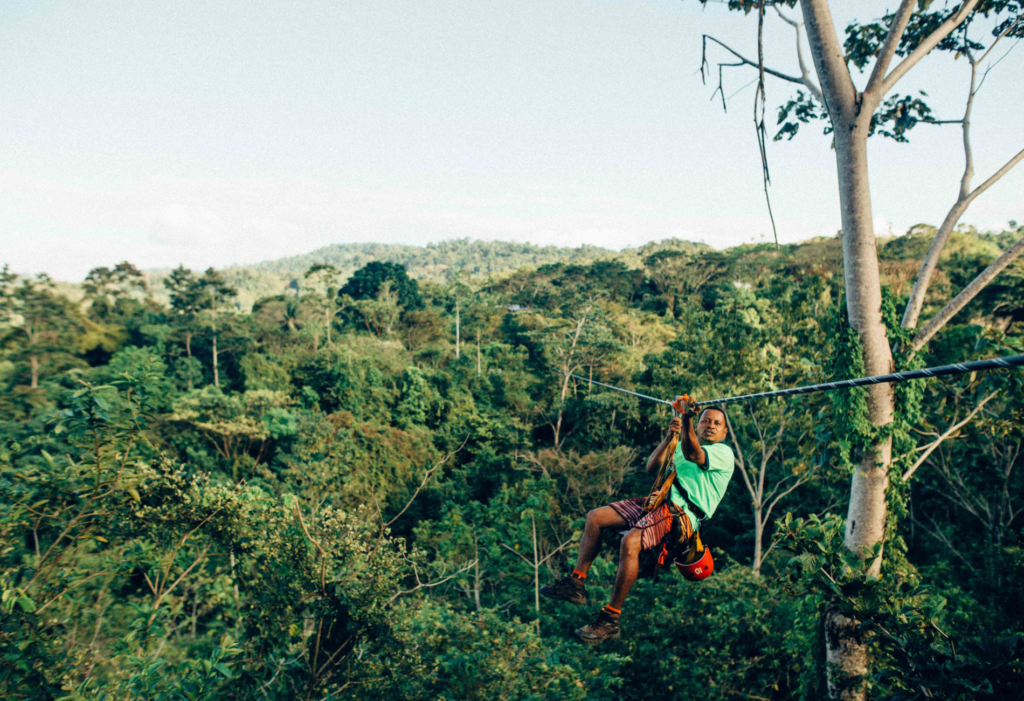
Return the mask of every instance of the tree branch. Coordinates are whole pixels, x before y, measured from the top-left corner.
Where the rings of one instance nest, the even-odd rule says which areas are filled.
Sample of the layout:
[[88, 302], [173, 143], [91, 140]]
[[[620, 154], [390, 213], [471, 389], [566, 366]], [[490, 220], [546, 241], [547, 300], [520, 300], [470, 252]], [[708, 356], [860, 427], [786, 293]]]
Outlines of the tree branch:
[[824, 99], [822, 95], [820, 87], [814, 82], [806, 65], [802, 50], [801, 35], [801, 28], [803, 24], [792, 19], [783, 14], [776, 4], [773, 7], [780, 18], [795, 29], [796, 39], [796, 48], [799, 67], [801, 71], [802, 80], [804, 84], [821, 103], [824, 104]]
[[571, 538], [567, 540], [538, 562], [537, 563], [538, 567], [548, 561], [552, 557], [564, 549], [568, 545], [572, 542]]
[[[977, 60], [978, 63], [982, 62], [995, 47], [1001, 39], [1008, 35], [1012, 31], [1024, 20], [1024, 15], [1020, 15], [1000, 33], [988, 48]], [[1001, 58], [995, 62], [997, 63], [1003, 59]], [[990, 68], [994, 67], [994, 63]], [[987, 68], [986, 73], [989, 72]]]
[[738, 455], [738, 463], [743, 478], [751, 498], [756, 500], [757, 496], [751, 481], [750, 481], [743, 452], [738, 442], [729, 418], [726, 414], [726, 422], [729, 436], [734, 447]]
[[763, 516], [764, 523], [767, 524], [772, 510], [777, 503], [783, 498], [810, 480], [814, 473], [813, 471], [808, 474], [799, 478], [787, 489], [771, 500], [767, 507]]
[[941, 24], [902, 61], [893, 69], [873, 94], [876, 100], [880, 101], [895, 85], [898, 81], [918, 63], [948, 35], [968, 17], [978, 3], [978, 0], [967, 0], [961, 7], [959, 11]]
[[426, 472], [420, 484], [401, 511], [384, 525], [385, 528], [391, 526], [398, 518], [402, 516], [411, 505], [422, 489], [437, 470], [441, 467], [456, 454], [461, 451], [468, 441], [469, 433], [466, 438], [459, 448], [443, 457], [429, 469]]
[[927, 516], [932, 523], [934, 530], [927, 529], [927, 526], [914, 516], [912, 519], [916, 524], [920, 525], [925, 532], [937, 540], [950, 550], [954, 554], [960, 558], [964, 559], [963, 555], [956, 547], [952, 540], [941, 530], [930, 516]]
[[419, 581], [418, 571], [416, 574], [417, 584], [413, 589], [398, 592], [388, 601], [391, 603], [401, 596], [412, 593], [422, 588], [428, 588], [437, 586], [452, 579], [462, 573], [467, 571], [477, 563], [477, 560], [473, 560], [463, 568], [454, 572], [447, 576], [432, 582], [423, 583]]
[[534, 566], [534, 562], [518, 551], [504, 543], [499, 543], [500, 545], [521, 558], [528, 564], [532, 567]]
[[[918, 351], [947, 323], [965, 306], [978, 295], [985, 286], [1024, 252], [1024, 236], [983, 271], [921, 329], [911, 344], [914, 351]], [[1017, 157], [1017, 161], [1024, 157], [1024, 150]]]
[[904, 33], [910, 18], [917, 4], [917, 0], [902, 0], [901, 4], [894, 17], [882, 47], [878, 55], [866, 88], [864, 92], [873, 94], [878, 88], [879, 83], [883, 80]]
[[1024, 148], [1014, 156], [1001, 168], [982, 184], [969, 193], [968, 198], [968, 203], [984, 192], [988, 189], [1014, 167], [1024, 159]]
[[[748, 65], [755, 68], [759, 68], [758, 62], [748, 59], [721, 41], [710, 35], [704, 35], [705, 46], [707, 40], [711, 40], [735, 56], [740, 62], [740, 64], [721, 64], [724, 65]], [[793, 76], [765, 67], [764, 69], [766, 73], [778, 78], [791, 82], [799, 84], [805, 84], [804, 79]]]
[[928, 458], [934, 450], [938, 448], [940, 444], [965, 425], [992, 399], [998, 394], [998, 390], [985, 397], [961, 422], [953, 424], [934, 441], [925, 448], [925, 451], [905, 473], [902, 477], [902, 481], [906, 482], [914, 473]]
[[852, 80], [844, 55], [842, 46], [835, 31], [835, 26], [827, 0], [801, 0], [801, 7], [813, 60], [820, 83], [822, 94], [828, 98], [823, 101], [836, 129], [846, 126], [856, 117], [857, 100], [857, 92]]
[[[970, 182], [974, 175], [973, 154], [970, 139], [971, 116], [975, 96], [981, 87], [977, 82], [977, 67], [986, 54], [976, 61], [969, 51], [966, 54], [971, 66], [970, 89], [963, 117], [959, 120], [962, 125], [965, 166], [957, 198], [942, 222], [920, 266], [901, 324], [903, 328], [916, 328], [928, 288], [938, 264], [941, 253], [948, 241], [956, 225], [972, 202], [1014, 167], [1024, 156], [1023, 149], [987, 180], [970, 192]], [[996, 40], [996, 43], [1010, 30], [1009, 26]], [[956, 120], [943, 120], [951, 123]]]

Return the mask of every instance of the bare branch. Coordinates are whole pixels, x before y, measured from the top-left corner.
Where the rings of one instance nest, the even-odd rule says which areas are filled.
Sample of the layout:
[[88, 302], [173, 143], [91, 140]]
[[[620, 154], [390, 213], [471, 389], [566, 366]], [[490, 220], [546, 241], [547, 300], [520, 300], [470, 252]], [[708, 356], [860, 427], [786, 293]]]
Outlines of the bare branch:
[[988, 179], [968, 194], [969, 202], [987, 190], [1014, 167], [1024, 159], [1024, 148], [1014, 156], [1001, 168]]
[[102, 570], [86, 577], [66, 587], [59, 593], [55, 595], [37, 609], [36, 614], [39, 615], [52, 604], [62, 597], [69, 591], [97, 577], [108, 574], [112, 571], [108, 569], [109, 570]]
[[400, 517], [405, 513], [432, 476], [449, 460], [456, 454], [461, 451], [468, 441], [469, 435], [468, 433], [465, 439], [459, 448], [443, 457], [429, 469], [426, 472], [420, 484], [401, 511], [384, 525], [385, 528], [389, 527]]
[[205, 559], [209, 549], [207, 546], [196, 558], [191, 565], [183, 571], [181, 575], [168, 587], [164, 591], [158, 598], [154, 605], [154, 609], [158, 607], [164, 598], [179, 585], [191, 571], [194, 568]]
[[924, 531], [944, 545], [952, 553], [963, 559], [963, 554], [956, 548], [956, 544], [940, 529], [930, 517], [927, 518], [933, 523], [934, 530], [930, 529], [916, 517], [913, 517], [913, 521], [917, 524], [921, 526]]
[[878, 55], [866, 88], [864, 93], [873, 93], [878, 87], [879, 83], [883, 80], [904, 33], [910, 18], [917, 4], [916, 0], [902, 0], [901, 4], [894, 17], [881, 49]]
[[905, 483], [939, 446], [943, 442], [950, 437], [957, 431], [971, 421], [974, 416], [992, 399], [998, 394], [998, 390], [993, 392], [986, 397], [961, 421], [953, 424], [933, 442], [927, 446], [924, 450], [925, 451], [905, 473], [902, 477], [902, 481]]
[[[919, 316], [930, 283], [938, 264], [940, 256], [956, 225], [972, 202], [1014, 167], [1024, 156], [1023, 149], [987, 180], [972, 191], [969, 185], [974, 175], [973, 154], [970, 139], [971, 116], [974, 100], [980, 86], [977, 82], [977, 70], [980, 60], [975, 60], [969, 51], [967, 56], [971, 66], [970, 88], [963, 116], [960, 122], [962, 124], [965, 165], [957, 198], [938, 229], [921, 264], [910, 295], [901, 324], [904, 328], [913, 328], [917, 326]], [[952, 122], [956, 120], [943, 120], [943, 122]]]
[[728, 415], [726, 415], [726, 420], [729, 436], [738, 456], [738, 463], [743, 479], [752, 499], [756, 499], [756, 493], [748, 475], [745, 458], [741, 447], [737, 440], [735, 433]]
[[462, 573], [467, 571], [477, 563], [477, 560], [474, 560], [462, 568], [440, 579], [431, 582], [423, 583], [418, 581], [416, 586], [409, 590], [401, 591], [397, 592], [388, 602], [391, 603], [401, 596], [409, 594], [423, 588], [429, 588], [437, 586], [448, 581]]
[[[978, 63], [984, 60], [988, 55], [993, 50], [1000, 40], [1006, 36], [1018, 26], [1024, 19], [1024, 15], [1020, 15], [1000, 33], [984, 53], [977, 59]], [[1003, 59], [1001, 58], [995, 62], [997, 63]]]
[[819, 86], [813, 81], [805, 61], [802, 50], [801, 33], [801, 28], [803, 24], [792, 19], [783, 14], [777, 5], [773, 5], [779, 17], [785, 22], [790, 25], [795, 29], [796, 39], [796, 47], [798, 62], [800, 68], [803, 83], [814, 96], [817, 99], [824, 105], [824, 99]]
[[941, 24], [904, 59], [893, 69], [873, 94], [876, 100], [880, 101], [895, 85], [898, 81], [918, 63], [947, 36], [968, 17], [978, 3], [978, 0], [967, 0], [961, 7], [959, 11]]
[[[912, 342], [912, 350], [918, 351], [947, 323], [1004, 269], [1024, 252], [1024, 236], [983, 271], [921, 329]], [[1024, 150], [1018, 156], [1017, 161], [1024, 157]]]
[[[313, 539], [306, 525], [297, 503], [294, 508], [295, 513], [299, 521], [304, 534], [309, 541], [314, 544], [318, 552], [320, 559], [320, 573], [321, 593], [326, 594], [325, 576], [327, 556], [319, 542]], [[383, 533], [383, 528], [380, 532]]]
[[[748, 59], [721, 41], [710, 35], [704, 35], [704, 41], [711, 40], [732, 54], [740, 60], [740, 64], [719, 64], [728, 66], [737, 65], [748, 65], [754, 68], [759, 68], [758, 62]], [[803, 79], [798, 77], [786, 74], [767, 67], [764, 67], [765, 73], [784, 80], [798, 84], [805, 84]]]
[[765, 523], [767, 523], [770, 517], [771, 512], [775, 505], [783, 498], [810, 480], [814, 473], [812, 472], [798, 479], [787, 489], [771, 500], [766, 509], [763, 518]]
[[504, 543], [500, 543], [500, 545], [521, 558], [528, 564], [532, 567], [534, 566], [534, 562], [518, 551]]
[[545, 557], [538, 562], [537, 565], [541, 565], [545, 563], [552, 557], [563, 549], [572, 542], [572, 539], [570, 538], [556, 548], [550, 553]]

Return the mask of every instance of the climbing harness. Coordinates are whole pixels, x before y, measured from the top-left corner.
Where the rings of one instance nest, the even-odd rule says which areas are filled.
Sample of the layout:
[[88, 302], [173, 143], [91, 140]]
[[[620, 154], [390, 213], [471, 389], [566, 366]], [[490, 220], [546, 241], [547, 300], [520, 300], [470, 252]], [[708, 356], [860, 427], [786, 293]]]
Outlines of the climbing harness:
[[[1022, 354], [914, 370], [804, 386], [786, 389], [721, 398], [701, 402], [701, 406], [714, 405], [722, 405], [737, 402], [765, 398], [791, 396], [884, 383], [892, 383], [909, 380], [962, 374], [993, 369], [1006, 369], [1024, 366], [1024, 354]], [[575, 379], [594, 384], [650, 401], [675, 407], [672, 401], [660, 399], [589, 379], [573, 374], [569, 375]]]

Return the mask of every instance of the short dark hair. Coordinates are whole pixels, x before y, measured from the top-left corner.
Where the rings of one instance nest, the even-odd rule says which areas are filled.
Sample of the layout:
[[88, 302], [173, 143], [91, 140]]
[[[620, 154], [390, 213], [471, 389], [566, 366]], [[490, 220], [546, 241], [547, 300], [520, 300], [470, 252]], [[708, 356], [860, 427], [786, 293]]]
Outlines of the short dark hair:
[[714, 410], [722, 413], [723, 417], [728, 424], [728, 418], [725, 410], [721, 406], [715, 405], [710, 405], [701, 408], [701, 415], [705, 412], [709, 410]]

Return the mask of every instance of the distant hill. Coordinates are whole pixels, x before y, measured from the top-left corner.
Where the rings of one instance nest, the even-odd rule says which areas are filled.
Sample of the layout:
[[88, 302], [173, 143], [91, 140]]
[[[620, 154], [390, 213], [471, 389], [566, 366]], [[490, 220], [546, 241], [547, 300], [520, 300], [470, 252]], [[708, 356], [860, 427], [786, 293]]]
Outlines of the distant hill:
[[[445, 282], [458, 273], [473, 278], [498, 277], [523, 268], [533, 268], [552, 263], [585, 264], [604, 259], [618, 259], [633, 267], [639, 267], [643, 258], [659, 250], [670, 249], [689, 251], [710, 250], [710, 246], [675, 239], [671, 239], [620, 252], [595, 246], [586, 245], [575, 248], [565, 248], [511, 242], [458, 239], [421, 246], [373, 243], [339, 244], [324, 247], [308, 253], [250, 265], [223, 269], [226, 278], [239, 289], [239, 304], [245, 309], [261, 298], [281, 294], [296, 287], [304, 272], [316, 263], [331, 263], [346, 277], [373, 260], [404, 264], [412, 278], [426, 281]], [[152, 271], [151, 277], [157, 297], [163, 296], [162, 279], [168, 270]]]
[[[632, 268], [642, 267], [647, 257], [660, 251], [675, 250], [691, 253], [712, 251], [709, 245], [676, 239], [668, 239], [618, 251], [587, 245], [571, 248], [499, 241], [457, 239], [421, 246], [373, 243], [335, 244], [308, 253], [245, 266], [236, 266], [223, 269], [224, 276], [239, 289], [239, 306], [246, 311], [258, 300], [297, 289], [305, 271], [316, 263], [331, 263], [346, 277], [373, 260], [403, 264], [414, 279], [443, 283], [460, 273], [467, 278], [497, 280], [518, 270], [535, 268], [554, 263], [587, 264], [600, 260], [618, 260]], [[783, 256], [795, 264], [815, 262], [839, 269], [842, 260], [839, 237], [827, 237], [786, 245], [777, 250], [771, 244], [746, 244], [722, 251], [737, 260], [757, 261], [761, 256]], [[916, 225], [906, 236], [879, 240], [880, 259], [891, 264], [902, 262], [907, 276], [913, 274], [935, 231], [934, 226]], [[1015, 232], [983, 233], [966, 229], [956, 232], [942, 257], [995, 257], [1019, 237]], [[155, 297], [166, 301], [162, 280], [169, 270], [149, 271]]]
[[486, 276], [520, 268], [558, 262], [574, 262], [585, 263], [618, 255], [615, 251], [594, 246], [583, 246], [576, 248], [543, 247], [524, 243], [457, 239], [421, 246], [371, 243], [359, 244], [337, 244], [321, 248], [310, 253], [247, 266], [256, 270], [287, 276], [300, 275], [313, 264], [324, 262], [332, 264], [348, 274], [372, 261], [385, 261], [404, 265], [411, 276], [418, 279], [442, 281], [450, 279], [457, 271], [469, 276]]

